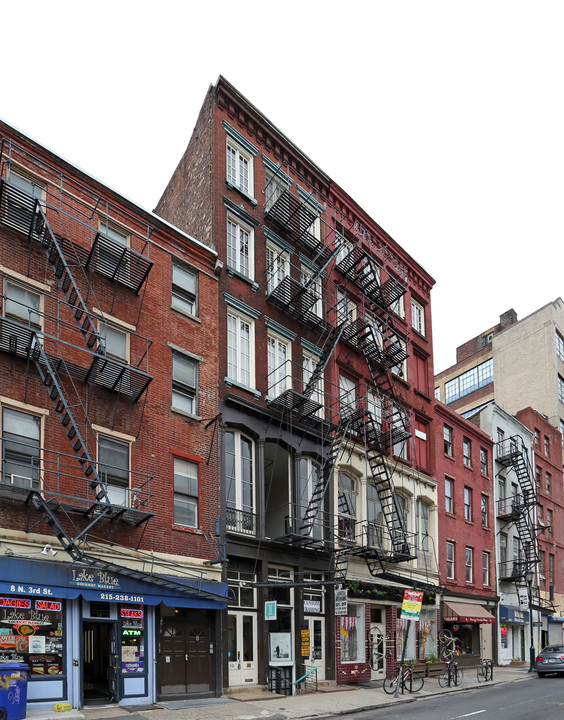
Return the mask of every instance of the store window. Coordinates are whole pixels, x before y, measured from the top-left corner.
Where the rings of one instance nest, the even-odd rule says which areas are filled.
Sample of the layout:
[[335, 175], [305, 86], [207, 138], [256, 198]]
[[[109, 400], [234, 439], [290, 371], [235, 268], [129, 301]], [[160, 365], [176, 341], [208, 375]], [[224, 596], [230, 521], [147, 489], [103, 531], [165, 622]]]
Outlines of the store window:
[[141, 673], [145, 670], [144, 653], [145, 644], [144, 637], [144, 611], [142, 606], [122, 605], [120, 610], [121, 620], [121, 671], [124, 674]]
[[20, 596], [1, 596], [0, 601], [0, 663], [11, 662], [20, 662], [29, 665], [32, 678], [59, 675], [63, 674], [63, 601], [59, 599], [44, 599]]
[[422, 609], [419, 622], [419, 655], [421, 659], [428, 659], [437, 656], [437, 615], [436, 610]]
[[341, 627], [340, 631], [341, 639], [341, 662], [364, 662], [366, 653], [364, 633], [364, 605], [348, 603], [348, 616], [341, 616]]

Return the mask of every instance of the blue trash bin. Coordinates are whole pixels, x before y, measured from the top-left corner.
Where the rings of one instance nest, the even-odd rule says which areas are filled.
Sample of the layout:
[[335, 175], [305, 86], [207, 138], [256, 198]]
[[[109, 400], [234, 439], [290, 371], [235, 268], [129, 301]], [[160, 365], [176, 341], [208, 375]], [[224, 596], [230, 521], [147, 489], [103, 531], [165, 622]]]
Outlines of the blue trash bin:
[[27, 688], [30, 672], [28, 665], [23, 663], [0, 663], [0, 720], [23, 720], [26, 716]]

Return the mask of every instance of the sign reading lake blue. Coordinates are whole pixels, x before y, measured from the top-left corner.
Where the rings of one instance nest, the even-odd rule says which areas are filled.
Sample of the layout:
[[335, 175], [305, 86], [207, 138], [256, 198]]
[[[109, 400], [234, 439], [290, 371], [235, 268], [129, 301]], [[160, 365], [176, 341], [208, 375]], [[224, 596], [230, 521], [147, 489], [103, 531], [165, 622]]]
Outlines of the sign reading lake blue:
[[101, 570], [70, 568], [69, 584], [77, 587], [99, 589], [120, 589], [120, 577], [114, 574]]

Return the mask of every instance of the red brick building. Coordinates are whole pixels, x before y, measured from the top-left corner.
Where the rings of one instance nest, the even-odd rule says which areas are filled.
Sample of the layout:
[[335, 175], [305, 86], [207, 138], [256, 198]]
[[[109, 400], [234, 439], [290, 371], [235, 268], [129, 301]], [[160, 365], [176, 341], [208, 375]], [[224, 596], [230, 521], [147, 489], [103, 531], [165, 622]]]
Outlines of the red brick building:
[[490, 659], [494, 657], [495, 638], [491, 632], [495, 622], [497, 596], [496, 585], [495, 507], [492, 456], [493, 442], [489, 436], [442, 403], [435, 402], [436, 475], [438, 484], [439, 545], [439, 560], [441, 583], [447, 590], [442, 599], [442, 626], [458, 640], [461, 662], [475, 664], [480, 657]]
[[[230, 606], [225, 628], [225, 685], [270, 684], [276, 689], [291, 693], [291, 681], [316, 667], [318, 680], [354, 681], [382, 675], [395, 658], [394, 630], [402, 597], [392, 578], [410, 586], [416, 578], [432, 589], [438, 574], [430, 537], [437, 534], [431, 399], [433, 373], [430, 298], [433, 279], [388, 235], [352, 199], [226, 80], [221, 77], [207, 94], [187, 149], [156, 208], [159, 214], [218, 250], [219, 310], [219, 384], [223, 450], [222, 481]], [[348, 603], [335, 607], [334, 584], [348, 588]], [[436, 624], [433, 590], [426, 598]]]
[[560, 519], [564, 517], [564, 491], [562, 471], [562, 435], [548, 420], [545, 416], [529, 407], [517, 413], [517, 419], [533, 432], [534, 469], [537, 492], [537, 505], [536, 524], [538, 532], [538, 542], [539, 562], [536, 568], [535, 585], [537, 589], [534, 594], [541, 616], [542, 625], [540, 643], [543, 647], [549, 643], [562, 643], [562, 617], [554, 608], [563, 606], [564, 570], [563, 552], [564, 544], [564, 528]]
[[32, 668], [28, 696], [34, 707], [51, 706], [55, 700], [68, 700], [75, 706], [108, 700], [147, 704], [155, 699], [221, 692], [219, 653], [220, 612], [225, 606], [226, 589], [215, 561], [220, 560], [215, 532], [220, 511], [218, 490], [217, 303], [216, 252], [111, 190], [7, 125], [0, 125], [0, 417], [1, 439], [0, 510], [0, 618], [4, 629], [25, 622], [34, 630], [27, 638], [14, 633], [4, 637], [0, 659], [24, 661]]

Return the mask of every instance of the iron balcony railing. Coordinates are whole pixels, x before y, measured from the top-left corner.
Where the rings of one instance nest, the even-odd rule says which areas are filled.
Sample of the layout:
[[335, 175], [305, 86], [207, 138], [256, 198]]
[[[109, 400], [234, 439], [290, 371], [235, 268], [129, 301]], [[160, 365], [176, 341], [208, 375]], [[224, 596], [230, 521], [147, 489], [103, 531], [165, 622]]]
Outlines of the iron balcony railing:
[[498, 562], [498, 569], [499, 579], [502, 581], [511, 581], [523, 578], [527, 570], [530, 566], [530, 563], [524, 560], [516, 559]]
[[251, 536], [256, 536], [257, 531], [256, 516], [255, 512], [230, 507], [226, 507], [226, 527], [227, 531]]

